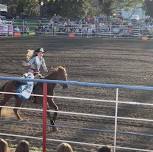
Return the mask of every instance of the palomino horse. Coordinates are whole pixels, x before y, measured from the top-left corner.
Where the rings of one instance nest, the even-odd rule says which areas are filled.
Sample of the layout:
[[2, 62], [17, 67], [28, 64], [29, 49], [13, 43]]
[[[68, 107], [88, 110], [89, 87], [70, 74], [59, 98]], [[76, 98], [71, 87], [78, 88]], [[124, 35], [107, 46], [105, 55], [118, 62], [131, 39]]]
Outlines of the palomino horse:
[[[44, 79], [53, 80], [62, 80], [66, 81], [67, 79], [67, 73], [64, 67], [60, 66], [56, 68], [55, 67], [54, 71], [44, 78]], [[9, 100], [12, 96], [14, 96], [16, 100], [15, 107], [20, 107], [23, 101], [16, 95], [8, 94], [4, 94], [4, 97], [2, 102], [0, 102], [0, 106], [1, 106], [4, 106]], [[14, 81], [7, 81], [2, 88], [2, 91], [7, 92], [12, 92], [16, 91], [17, 87], [17, 84], [20, 82]], [[50, 122], [51, 126], [52, 124], [53, 131], [56, 131], [55, 123], [57, 116], [57, 112], [54, 112], [52, 120], [51, 116], [49, 112], [47, 112]], [[55, 103], [53, 99], [54, 98], [48, 98], [47, 102], [48, 109], [53, 108], [56, 110], [54, 111], [58, 111], [58, 107]], [[47, 84], [48, 91], [47, 94], [53, 96], [54, 92], [55, 91], [53, 91], [56, 85], [55, 83], [51, 83]], [[18, 110], [17, 108], [13, 109], [13, 110], [18, 120], [20, 120], [22, 119], [18, 112]], [[37, 83], [35, 87], [42, 88], [43, 86], [43, 84], [41, 83]], [[67, 84], [60, 84], [63, 88], [63, 89], [68, 87]], [[1, 110], [2, 108], [0, 107], [0, 117], [1, 115]]]

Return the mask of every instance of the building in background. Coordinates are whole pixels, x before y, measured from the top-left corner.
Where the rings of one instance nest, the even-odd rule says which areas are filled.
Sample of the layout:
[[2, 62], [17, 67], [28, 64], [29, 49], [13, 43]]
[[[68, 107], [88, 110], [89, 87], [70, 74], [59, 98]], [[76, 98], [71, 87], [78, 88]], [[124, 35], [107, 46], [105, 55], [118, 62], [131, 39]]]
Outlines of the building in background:
[[143, 5], [138, 5], [134, 8], [133, 8], [126, 10], [122, 9], [121, 12], [121, 13], [123, 17], [123, 18], [128, 19], [134, 19], [138, 20], [146, 18], [145, 17], [145, 11], [142, 6]]
[[0, 12], [7, 12], [7, 6], [2, 4], [0, 4]]
[[7, 12], [7, 6], [2, 4], [0, 4], [0, 15], [2, 15], [2, 16], [6, 14]]

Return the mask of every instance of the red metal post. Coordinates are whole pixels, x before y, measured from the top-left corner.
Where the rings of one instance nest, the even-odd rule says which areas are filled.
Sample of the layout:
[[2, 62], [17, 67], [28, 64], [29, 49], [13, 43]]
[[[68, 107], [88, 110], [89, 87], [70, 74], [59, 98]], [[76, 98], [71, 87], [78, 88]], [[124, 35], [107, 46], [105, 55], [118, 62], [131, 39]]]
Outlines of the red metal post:
[[43, 113], [42, 117], [43, 121], [43, 152], [46, 152], [46, 137], [47, 123], [47, 83], [43, 83]]

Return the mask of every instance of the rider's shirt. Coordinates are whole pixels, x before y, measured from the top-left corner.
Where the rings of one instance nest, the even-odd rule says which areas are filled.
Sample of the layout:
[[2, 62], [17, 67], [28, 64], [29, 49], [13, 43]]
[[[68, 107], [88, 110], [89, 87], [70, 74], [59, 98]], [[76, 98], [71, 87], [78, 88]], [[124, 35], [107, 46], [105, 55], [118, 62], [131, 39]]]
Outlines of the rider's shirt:
[[[34, 82], [32, 81], [26, 81], [20, 85], [18, 86], [20, 87], [18, 87], [16, 92], [20, 94], [17, 94], [18, 97], [24, 101], [25, 100], [29, 99], [31, 94], [33, 90]], [[21, 78], [31, 79], [34, 79], [34, 77], [33, 73], [27, 72], [29, 73], [23, 74], [25, 75]]]
[[47, 65], [46, 67], [45, 61], [43, 57], [40, 58], [37, 56], [34, 57], [27, 63], [30, 64], [30, 69], [34, 70], [34, 72], [40, 72], [40, 68], [42, 67], [45, 72], [48, 72]]

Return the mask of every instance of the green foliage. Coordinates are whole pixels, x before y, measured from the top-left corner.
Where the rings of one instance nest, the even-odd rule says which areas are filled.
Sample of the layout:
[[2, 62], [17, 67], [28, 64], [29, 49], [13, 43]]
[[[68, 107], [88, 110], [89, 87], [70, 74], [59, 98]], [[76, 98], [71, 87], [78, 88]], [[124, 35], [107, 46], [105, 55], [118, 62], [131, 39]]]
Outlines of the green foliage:
[[[36, 16], [40, 15], [40, 7], [44, 10], [44, 13], [46, 17], [53, 16], [54, 14], [58, 14], [63, 17], [72, 18], [81, 18], [88, 15], [92, 16], [96, 14], [98, 15], [101, 14], [111, 15], [113, 11], [117, 9], [134, 7], [138, 4], [142, 4], [143, 2], [143, 0], [4, 0], [4, 2], [8, 5], [9, 13], [14, 16], [20, 16], [25, 15], [30, 17], [32, 16]], [[40, 5], [42, 1], [44, 5], [42, 6], [41, 6]], [[150, 1], [148, 0], [147, 0], [145, 1]]]
[[108, 16], [110, 16], [112, 12], [113, 9], [112, 8], [114, 1], [115, 0], [99, 0], [100, 13], [104, 14]]
[[38, 15], [38, 13], [36, 9], [37, 5], [38, 5], [38, 1], [36, 0], [17, 0], [17, 14], [22, 15], [30, 16], [34, 16]]
[[[83, 17], [87, 15], [94, 15], [96, 10], [95, 9], [92, 5], [93, 0], [6, 0], [6, 4], [8, 5], [9, 13], [14, 16], [20, 16], [24, 15], [29, 16], [36, 16], [40, 15], [40, 9], [37, 8], [43, 7], [42, 8], [46, 15], [44, 16], [51, 16], [55, 14], [55, 13], [60, 15], [64, 17], [70, 18], [74, 18], [79, 17], [79, 18]], [[41, 2], [43, 2], [43, 6], [40, 6]]]
[[91, 0], [57, 0], [53, 2], [50, 2], [49, 4], [53, 9], [54, 14], [59, 14], [61, 16], [69, 18], [75, 18], [79, 17], [80, 18], [88, 14], [93, 14], [93, 10], [91, 4]]
[[145, 0], [145, 5], [146, 15], [147, 15], [153, 18], [153, 1], [147, 0]]
[[37, 8], [37, 7], [39, 3], [39, 1], [37, 0], [8, 0], [5, 2], [7, 3], [3, 2], [8, 5], [8, 13], [12, 16], [20, 16], [24, 15], [29, 16], [35, 16], [39, 14], [39, 13], [36, 8]]
[[125, 8], [123, 9], [133, 8], [137, 5], [140, 4], [142, 5], [143, 4], [143, 0], [98, 0], [99, 2], [100, 10], [101, 10], [100, 12], [109, 16], [110, 15], [111, 15], [113, 11], [118, 9], [122, 9]]
[[129, 8], [134, 7], [139, 4], [143, 4], [144, 0], [117, 0], [117, 3], [118, 7], [123, 8]]

